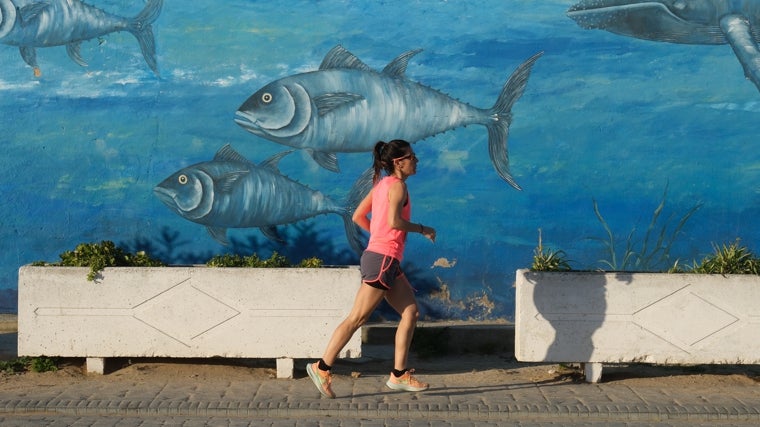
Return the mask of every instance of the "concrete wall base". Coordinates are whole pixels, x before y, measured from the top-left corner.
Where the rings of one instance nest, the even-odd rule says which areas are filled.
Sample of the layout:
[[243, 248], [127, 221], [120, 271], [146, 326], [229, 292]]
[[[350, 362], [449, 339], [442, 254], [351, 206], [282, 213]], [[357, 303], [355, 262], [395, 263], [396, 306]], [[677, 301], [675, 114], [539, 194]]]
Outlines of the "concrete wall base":
[[518, 269], [516, 276], [515, 355], [519, 361], [574, 363], [585, 363], [589, 381], [599, 381], [603, 363], [711, 364], [760, 364], [760, 304], [760, 275], [721, 275], [606, 272], [536, 272]]
[[[292, 378], [293, 358], [320, 358], [333, 331], [351, 310], [361, 278], [357, 267], [272, 269], [264, 268], [157, 267], [126, 267], [106, 268], [94, 282], [86, 279], [89, 268], [22, 266], [19, 271], [18, 356], [86, 357], [89, 372], [103, 373], [106, 358], [124, 357], [237, 358], [277, 358], [278, 377]], [[357, 332], [339, 356], [345, 358], [361, 358], [361, 332]]]

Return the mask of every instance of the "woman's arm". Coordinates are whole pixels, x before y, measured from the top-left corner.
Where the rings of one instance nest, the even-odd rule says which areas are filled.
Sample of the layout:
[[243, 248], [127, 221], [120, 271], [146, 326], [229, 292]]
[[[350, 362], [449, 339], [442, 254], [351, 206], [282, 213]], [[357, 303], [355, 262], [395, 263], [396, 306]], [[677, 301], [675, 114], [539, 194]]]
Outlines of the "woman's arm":
[[368, 216], [370, 214], [372, 205], [372, 189], [359, 204], [355, 210], [352, 216], [352, 220], [361, 228], [368, 232], [370, 231], [370, 220]]
[[403, 181], [399, 181], [390, 186], [388, 195], [389, 199], [388, 224], [391, 228], [397, 229], [408, 232], [416, 232], [421, 234], [432, 241], [435, 241], [436, 233], [432, 227], [424, 226], [420, 224], [407, 221], [402, 218], [401, 213], [408, 196], [406, 185]]

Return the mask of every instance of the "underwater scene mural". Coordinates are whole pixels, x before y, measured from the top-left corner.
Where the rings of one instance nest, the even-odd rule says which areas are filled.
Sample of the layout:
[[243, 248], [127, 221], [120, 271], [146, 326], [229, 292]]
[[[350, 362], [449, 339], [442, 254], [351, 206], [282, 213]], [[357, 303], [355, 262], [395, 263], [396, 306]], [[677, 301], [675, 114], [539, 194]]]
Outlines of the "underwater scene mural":
[[713, 245], [737, 241], [757, 252], [760, 238], [755, 219], [760, 211], [760, 167], [754, 135], [758, 120], [756, 2], [696, 1], [400, 1], [297, 0], [283, 3], [248, 0], [180, 2], [176, 0], [0, 0], [0, 140], [5, 147], [0, 174], [0, 243], [0, 311], [15, 311], [18, 266], [36, 261], [58, 261], [58, 255], [80, 243], [110, 240], [131, 251], [143, 250], [169, 264], [199, 264], [220, 253], [268, 256], [275, 251], [294, 261], [317, 256], [329, 264], [355, 264], [366, 238], [350, 220], [351, 209], [370, 186], [371, 148], [378, 139], [408, 138], [419, 158], [418, 173], [408, 181], [415, 208], [411, 220], [437, 228], [436, 243], [410, 236], [404, 263], [426, 319], [513, 319], [515, 269], [529, 267], [537, 244], [565, 252], [573, 269], [666, 269], [676, 261], [687, 265], [713, 251]]

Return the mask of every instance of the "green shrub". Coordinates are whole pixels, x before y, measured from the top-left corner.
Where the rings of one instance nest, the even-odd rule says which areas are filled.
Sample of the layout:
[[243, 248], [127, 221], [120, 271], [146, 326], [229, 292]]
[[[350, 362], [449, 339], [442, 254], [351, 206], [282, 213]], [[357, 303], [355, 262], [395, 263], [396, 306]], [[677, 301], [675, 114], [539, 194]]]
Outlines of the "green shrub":
[[[248, 256], [243, 256], [235, 254], [225, 254], [212, 257], [205, 265], [212, 267], [237, 267], [260, 268], [281, 268], [294, 267], [286, 257], [275, 252], [273, 252], [269, 259], [262, 259], [256, 254]], [[302, 260], [296, 267], [318, 268], [323, 266], [321, 259], [312, 257]]]
[[111, 241], [103, 241], [99, 243], [84, 243], [80, 244], [72, 251], [65, 251], [59, 255], [61, 262], [51, 264], [40, 262], [35, 263], [32, 265], [48, 265], [90, 267], [90, 271], [87, 276], [87, 280], [94, 281], [100, 271], [107, 267], [124, 266], [165, 266], [163, 262], [149, 257], [145, 252], [141, 251], [134, 254], [126, 252], [119, 248]]
[[541, 230], [539, 228], [539, 235], [538, 246], [534, 249], [533, 262], [531, 268], [534, 271], [569, 271], [571, 268], [563, 250], [552, 251], [554, 250], [544, 248], [542, 242]]
[[[114, 267], [133, 266], [137, 267], [166, 266], [162, 261], [150, 257], [143, 250], [133, 254], [125, 251], [118, 247], [111, 241], [103, 241], [99, 243], [81, 243], [72, 251], [65, 251], [59, 255], [61, 261], [57, 263], [49, 263], [42, 261], [33, 262], [32, 266], [63, 266], [90, 267], [90, 271], [87, 276], [87, 280], [94, 281], [99, 273], [106, 267]], [[255, 254], [248, 256], [233, 254], [216, 255], [207, 261], [206, 265], [212, 267], [245, 267], [268, 268], [281, 268], [293, 266], [285, 256], [273, 252], [269, 259], [261, 259]], [[319, 258], [313, 257], [302, 260], [296, 267], [318, 268], [323, 266], [323, 262]]]
[[58, 368], [58, 359], [42, 356], [36, 358], [22, 357], [6, 361], [0, 361], [0, 371], [8, 374], [21, 373], [30, 370], [34, 372], [43, 372], [56, 371]]
[[214, 256], [206, 262], [206, 265], [210, 267], [249, 267], [256, 266], [261, 262], [256, 254], [248, 257], [244, 257], [236, 254], [223, 254]]
[[56, 371], [58, 368], [58, 362], [57, 358], [50, 358], [42, 356], [43, 357], [32, 358], [30, 365], [30, 369], [34, 372], [45, 372]]
[[9, 374], [17, 373], [25, 371], [30, 362], [29, 358], [23, 357], [11, 360], [5, 361], [0, 361], [0, 371]]
[[318, 268], [323, 267], [323, 261], [320, 259], [316, 257], [312, 257], [304, 259], [298, 264], [298, 267], [307, 268]]
[[719, 246], [713, 245], [714, 253], [706, 257], [699, 263], [695, 262], [690, 271], [694, 273], [713, 274], [760, 274], [760, 260], [751, 253], [748, 248], [739, 245], [738, 239], [732, 244]]

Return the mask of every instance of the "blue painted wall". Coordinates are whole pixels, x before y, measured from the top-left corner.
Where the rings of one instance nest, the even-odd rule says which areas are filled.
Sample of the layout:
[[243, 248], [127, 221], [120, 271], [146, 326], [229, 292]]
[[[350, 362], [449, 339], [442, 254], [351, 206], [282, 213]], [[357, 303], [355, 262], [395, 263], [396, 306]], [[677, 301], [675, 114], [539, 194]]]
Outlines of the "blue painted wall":
[[[5, 148], [0, 167], [0, 287], [6, 309], [14, 310], [18, 266], [37, 260], [58, 261], [58, 254], [83, 242], [112, 240], [131, 250], [144, 249], [170, 263], [198, 262], [225, 251], [268, 256], [273, 249], [295, 260], [313, 255], [335, 263], [357, 262], [348, 245], [340, 216], [326, 214], [279, 229], [289, 244], [275, 245], [255, 229], [229, 230], [230, 246], [222, 246], [199, 225], [170, 212], [153, 193], [154, 186], [181, 168], [210, 160], [225, 143], [256, 164], [288, 148], [248, 133], [233, 121], [235, 110], [252, 94], [272, 80], [317, 69], [327, 52], [339, 43], [377, 71], [405, 50], [425, 49], [411, 59], [405, 76], [482, 109], [492, 106], [507, 77], [528, 57], [542, 50], [524, 93], [512, 109], [509, 145], [511, 172], [523, 191], [512, 189], [495, 172], [488, 155], [488, 134], [482, 125], [463, 127], [415, 143], [420, 173], [409, 179], [415, 220], [436, 227], [439, 238], [434, 245], [416, 235], [410, 236], [406, 263], [428, 318], [512, 318], [514, 269], [529, 266], [540, 228], [545, 246], [566, 251], [575, 268], [597, 268], [609, 256], [602, 241], [607, 235], [594, 212], [594, 200], [621, 245], [635, 227], [634, 241], [640, 241], [667, 188], [666, 202], [656, 229], [674, 230], [682, 214], [700, 205], [676, 238], [670, 256], [688, 264], [711, 251], [713, 243], [740, 241], [754, 250], [760, 237], [754, 223], [759, 206], [756, 128], [760, 111], [760, 92], [746, 78], [729, 45], [682, 45], [643, 40], [582, 28], [566, 16], [571, 1], [292, 1], [287, 3], [234, 0], [219, 2], [166, 0], [154, 27], [159, 77], [149, 69], [133, 36], [121, 31], [83, 42], [80, 55], [90, 64], [84, 69], [71, 60], [63, 47], [38, 48], [39, 78], [23, 61], [16, 46], [0, 45], [0, 141]], [[341, 173], [327, 172], [301, 151], [280, 161], [281, 173], [341, 201], [356, 178], [372, 162], [370, 153], [338, 153]], [[145, 6], [141, 1], [92, 0], [90, 4], [123, 17], [135, 16]]]

